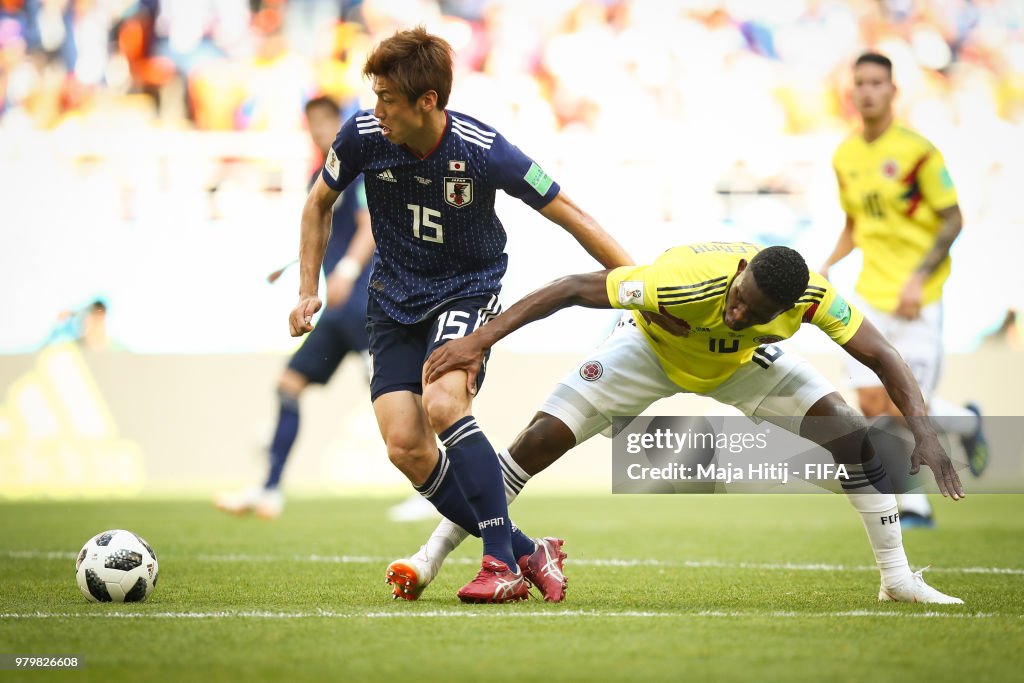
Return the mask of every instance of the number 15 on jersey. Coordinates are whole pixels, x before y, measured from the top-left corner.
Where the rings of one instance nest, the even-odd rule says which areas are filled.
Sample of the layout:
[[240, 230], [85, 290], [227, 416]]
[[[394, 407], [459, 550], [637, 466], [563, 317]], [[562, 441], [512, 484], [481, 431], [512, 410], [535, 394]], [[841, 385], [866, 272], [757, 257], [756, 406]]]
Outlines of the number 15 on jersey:
[[[415, 204], [407, 204], [407, 209], [413, 213], [413, 237], [430, 242], [443, 243], [443, 228], [441, 224], [432, 220], [441, 217], [441, 213], [439, 211]], [[426, 232], [422, 229], [432, 229], [433, 233]]]

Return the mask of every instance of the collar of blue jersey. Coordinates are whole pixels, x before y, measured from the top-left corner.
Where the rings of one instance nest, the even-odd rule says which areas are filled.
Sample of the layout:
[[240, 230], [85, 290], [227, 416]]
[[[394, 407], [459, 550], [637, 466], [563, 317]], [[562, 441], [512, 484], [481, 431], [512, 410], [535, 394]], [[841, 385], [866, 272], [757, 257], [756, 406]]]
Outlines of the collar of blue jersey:
[[452, 124], [451, 121], [451, 117], [447, 111], [448, 110], [442, 110], [446, 118], [444, 127], [442, 133], [435, 144], [425, 155], [421, 157], [413, 150], [404, 143], [401, 146], [406, 152], [410, 154], [419, 161], [423, 161], [429, 158], [432, 154], [438, 150], [449, 133]]

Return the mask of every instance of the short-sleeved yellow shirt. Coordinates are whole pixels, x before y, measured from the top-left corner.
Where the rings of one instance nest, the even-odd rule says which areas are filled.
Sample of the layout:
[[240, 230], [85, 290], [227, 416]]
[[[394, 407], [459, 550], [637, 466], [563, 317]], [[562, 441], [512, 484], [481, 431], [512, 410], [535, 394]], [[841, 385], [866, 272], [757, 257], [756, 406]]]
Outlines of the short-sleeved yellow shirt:
[[[756, 347], [790, 338], [804, 322], [816, 325], [840, 345], [844, 344], [858, 331], [864, 316], [843, 299], [825, 278], [812, 272], [808, 286], [796, 305], [765, 324], [734, 332], [723, 321], [726, 297], [741, 258], [749, 261], [760, 249], [749, 243], [709, 242], [675, 247], [665, 252], [650, 265], [616, 267], [606, 278], [607, 295], [613, 308], [633, 309], [636, 322], [651, 344], [669, 378], [684, 390], [696, 393], [707, 393], [722, 383], [743, 364], [751, 361]], [[659, 312], [660, 307], [691, 325], [688, 337], [677, 336], [645, 321], [639, 311]]]
[[[853, 220], [854, 243], [863, 251], [863, 266], [855, 289], [866, 301], [879, 310], [890, 312], [897, 308], [900, 291], [933, 246], [942, 222], [938, 212], [958, 204], [957, 194], [941, 153], [926, 139], [899, 124], [892, 124], [879, 138], [868, 144], [860, 133], [849, 136], [836, 150], [833, 159], [843, 209]], [[948, 257], [925, 282], [924, 305], [940, 300], [943, 285], [950, 274], [950, 261]]]

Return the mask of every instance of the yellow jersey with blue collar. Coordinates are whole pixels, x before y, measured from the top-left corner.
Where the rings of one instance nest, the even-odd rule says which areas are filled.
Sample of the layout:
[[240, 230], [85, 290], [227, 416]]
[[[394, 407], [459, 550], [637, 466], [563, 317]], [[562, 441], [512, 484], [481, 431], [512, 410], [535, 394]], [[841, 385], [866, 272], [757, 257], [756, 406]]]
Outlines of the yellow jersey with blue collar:
[[[858, 331], [864, 316], [840, 296], [826, 279], [812, 271], [807, 289], [794, 306], [767, 323], [736, 331], [725, 325], [723, 318], [727, 293], [741, 259], [750, 260], [761, 249], [756, 245], [740, 242], [708, 242], [675, 247], [665, 252], [650, 265], [616, 267], [606, 278], [606, 291], [612, 308], [635, 310], [634, 321], [650, 343], [668, 377], [683, 390], [699, 394], [710, 392], [731, 376], [740, 366], [754, 360], [754, 352], [761, 345], [775, 343], [791, 337], [804, 322], [817, 326], [838, 344], [843, 345]], [[688, 337], [675, 335], [643, 319], [642, 311], [657, 313], [662, 306], [670, 315], [685, 321], [690, 327]]]
[[[853, 221], [853, 240], [863, 253], [863, 266], [855, 287], [864, 300], [881, 311], [892, 312], [897, 307], [901, 290], [932, 248], [942, 223], [939, 212], [958, 203], [957, 193], [941, 153], [925, 138], [895, 122], [879, 137], [869, 144], [859, 132], [850, 136], [836, 149], [833, 159], [843, 209]], [[941, 299], [942, 288], [950, 273], [950, 260], [948, 256], [924, 284], [923, 303], [927, 305]]]

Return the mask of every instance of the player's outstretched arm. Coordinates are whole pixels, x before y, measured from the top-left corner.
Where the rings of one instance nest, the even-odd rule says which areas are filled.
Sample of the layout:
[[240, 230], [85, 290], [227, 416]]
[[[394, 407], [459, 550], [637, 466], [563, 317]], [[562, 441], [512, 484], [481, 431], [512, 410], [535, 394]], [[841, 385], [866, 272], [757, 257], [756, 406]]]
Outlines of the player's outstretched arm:
[[299, 301], [291, 313], [289, 319], [291, 335], [297, 337], [312, 331], [311, 317], [321, 308], [321, 302], [318, 296], [319, 275], [331, 230], [330, 217], [332, 208], [340, 193], [330, 188], [319, 176], [306, 199], [302, 213], [301, 222], [300, 255], [300, 280]]
[[627, 265], [634, 265], [634, 261], [615, 239], [598, 224], [596, 220], [574, 203], [562, 190], [547, 205], [540, 209], [541, 214], [570, 233], [593, 258], [606, 268], [610, 269]]
[[571, 275], [558, 279], [527, 295], [495, 318], [466, 337], [453, 340], [436, 349], [428, 359], [424, 367], [424, 382], [429, 383], [454, 370], [464, 370], [467, 374], [467, 389], [471, 395], [475, 394], [477, 373], [486, 352], [498, 341], [514, 331], [534, 321], [542, 319], [563, 308], [571, 306], [580, 306], [592, 308], [612, 308], [606, 289], [608, 270], [591, 273]]
[[915, 447], [911, 460], [910, 474], [917, 474], [922, 463], [928, 465], [932, 470], [942, 495], [958, 500], [965, 496], [964, 489], [948, 455], [939, 442], [927, 412], [926, 405], [918, 385], [906, 363], [897, 351], [866, 318], [855, 335], [842, 346], [849, 354], [874, 371], [886, 389], [888, 394], [904, 417], [915, 438]]

